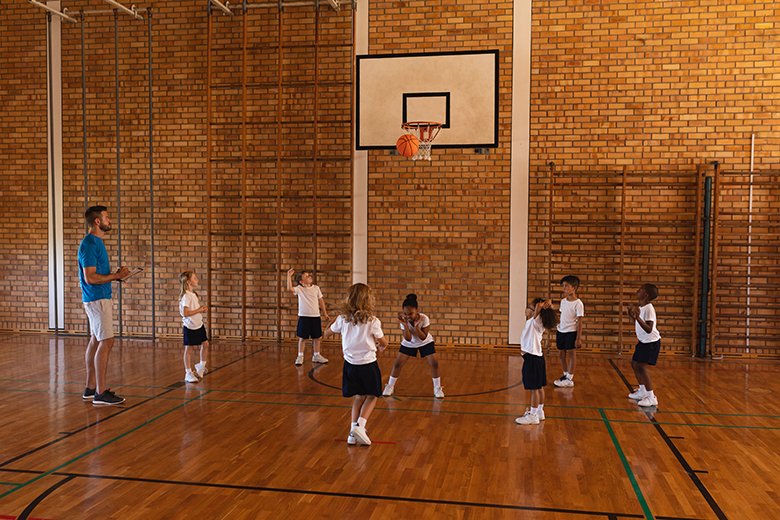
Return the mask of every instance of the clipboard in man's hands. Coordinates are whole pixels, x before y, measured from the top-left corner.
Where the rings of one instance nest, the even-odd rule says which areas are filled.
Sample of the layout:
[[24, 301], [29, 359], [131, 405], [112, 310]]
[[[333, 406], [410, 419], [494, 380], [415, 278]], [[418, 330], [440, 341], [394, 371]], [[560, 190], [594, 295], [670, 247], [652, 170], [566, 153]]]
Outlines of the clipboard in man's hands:
[[134, 267], [130, 269], [130, 274], [118, 280], [119, 282], [123, 282], [136, 275], [144, 271], [144, 267]]

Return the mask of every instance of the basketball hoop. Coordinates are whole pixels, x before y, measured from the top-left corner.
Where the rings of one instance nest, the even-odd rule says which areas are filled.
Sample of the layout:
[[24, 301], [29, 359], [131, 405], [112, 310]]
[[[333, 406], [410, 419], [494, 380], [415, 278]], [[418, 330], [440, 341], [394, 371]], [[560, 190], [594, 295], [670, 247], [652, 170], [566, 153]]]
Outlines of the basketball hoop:
[[442, 127], [442, 123], [425, 121], [413, 121], [401, 124], [402, 129], [416, 135], [419, 139], [419, 147], [417, 153], [410, 158], [413, 160], [426, 160], [431, 161], [431, 148], [433, 140], [435, 139]]

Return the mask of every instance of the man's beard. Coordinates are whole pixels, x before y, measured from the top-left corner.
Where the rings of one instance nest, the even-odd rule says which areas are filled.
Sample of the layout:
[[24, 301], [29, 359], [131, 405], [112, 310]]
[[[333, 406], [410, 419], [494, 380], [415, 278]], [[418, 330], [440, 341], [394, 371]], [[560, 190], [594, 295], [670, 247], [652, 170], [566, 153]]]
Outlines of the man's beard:
[[111, 230], [111, 225], [105, 225], [101, 223], [99, 226], [100, 230], [104, 232], [107, 232]]

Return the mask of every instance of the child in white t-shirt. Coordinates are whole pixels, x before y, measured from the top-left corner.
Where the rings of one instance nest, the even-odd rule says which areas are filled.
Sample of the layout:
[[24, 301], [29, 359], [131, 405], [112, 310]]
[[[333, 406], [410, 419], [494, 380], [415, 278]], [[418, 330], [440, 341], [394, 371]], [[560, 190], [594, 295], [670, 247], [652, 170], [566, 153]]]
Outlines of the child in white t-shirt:
[[544, 404], [544, 387], [547, 383], [546, 374], [546, 366], [541, 344], [545, 330], [554, 330], [558, 322], [558, 317], [552, 306], [551, 301], [536, 297], [526, 308], [526, 322], [521, 335], [521, 348], [523, 360], [522, 377], [524, 388], [530, 391], [530, 400], [531, 406], [523, 416], [516, 418], [515, 423], [523, 425], [536, 425], [545, 419], [543, 408]]
[[434, 339], [430, 333], [430, 320], [427, 315], [420, 313], [416, 294], [408, 294], [402, 305], [403, 312], [398, 315], [403, 337], [399, 352], [394, 362], [388, 382], [383, 391], [383, 396], [392, 396], [394, 392], [394, 387], [403, 367], [410, 358], [416, 357], [418, 353], [430, 365], [434, 396], [440, 399], [444, 398], [444, 394], [439, 373], [439, 365], [435, 353]]
[[580, 348], [582, 343], [582, 332], [584, 312], [584, 305], [577, 295], [577, 291], [580, 284], [580, 279], [572, 274], [560, 279], [564, 297], [560, 304], [560, 321], [557, 328], [556, 337], [556, 345], [559, 351], [563, 375], [554, 381], [555, 387], [574, 387], [573, 379], [576, 359], [576, 349]]
[[[185, 369], [185, 383], [197, 383], [207, 373], [206, 362], [208, 351], [208, 337], [202, 314], [207, 311], [207, 307], [200, 304], [199, 297], [195, 291], [199, 284], [199, 279], [193, 271], [185, 271], [180, 274], [181, 291], [180, 292], [179, 309], [183, 324], [183, 334], [184, 354], [183, 358]], [[191, 347], [199, 347], [200, 362], [192, 365]]]
[[383, 352], [388, 343], [382, 330], [380, 320], [374, 316], [374, 298], [368, 286], [360, 282], [351, 286], [348, 297], [335, 321], [325, 331], [325, 339], [337, 333], [341, 334], [344, 363], [342, 375], [342, 396], [353, 397], [350, 430], [347, 442], [351, 445], [357, 444], [370, 445], [371, 441], [366, 430], [366, 424], [376, 404], [377, 397], [381, 396], [381, 387], [382, 379], [376, 355], [377, 348]]
[[652, 284], [643, 284], [637, 292], [638, 305], [630, 304], [627, 309], [628, 316], [635, 322], [635, 328], [638, 340], [632, 359], [632, 366], [640, 387], [635, 391], [629, 394], [629, 398], [638, 401], [638, 405], [644, 407], [658, 406], [658, 401], [648, 371], [648, 366], [655, 366], [660, 352], [660, 334], [657, 328], [657, 321], [655, 309], [651, 302], [658, 297], [658, 288]]
[[298, 346], [298, 353], [295, 363], [296, 367], [302, 365], [304, 360], [305, 342], [308, 338], [312, 340], [313, 350], [312, 362], [319, 363], [327, 363], [328, 359], [320, 354], [320, 339], [322, 335], [322, 323], [321, 316], [325, 316], [325, 321], [329, 320], [326, 304], [319, 286], [313, 284], [312, 271], [305, 270], [296, 275], [296, 285], [293, 286], [294, 269], [290, 269], [287, 273], [287, 289], [298, 298], [298, 321], [297, 326]]

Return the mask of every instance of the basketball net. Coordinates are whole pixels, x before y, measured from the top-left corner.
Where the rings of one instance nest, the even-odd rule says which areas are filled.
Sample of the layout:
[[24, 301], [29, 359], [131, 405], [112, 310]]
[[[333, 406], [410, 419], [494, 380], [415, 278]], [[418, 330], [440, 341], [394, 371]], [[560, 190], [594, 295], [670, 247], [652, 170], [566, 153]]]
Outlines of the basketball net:
[[437, 122], [415, 121], [401, 124], [403, 130], [415, 134], [419, 140], [419, 146], [416, 154], [411, 157], [412, 161], [423, 160], [431, 161], [431, 153], [432, 143], [441, 129], [442, 124]]

